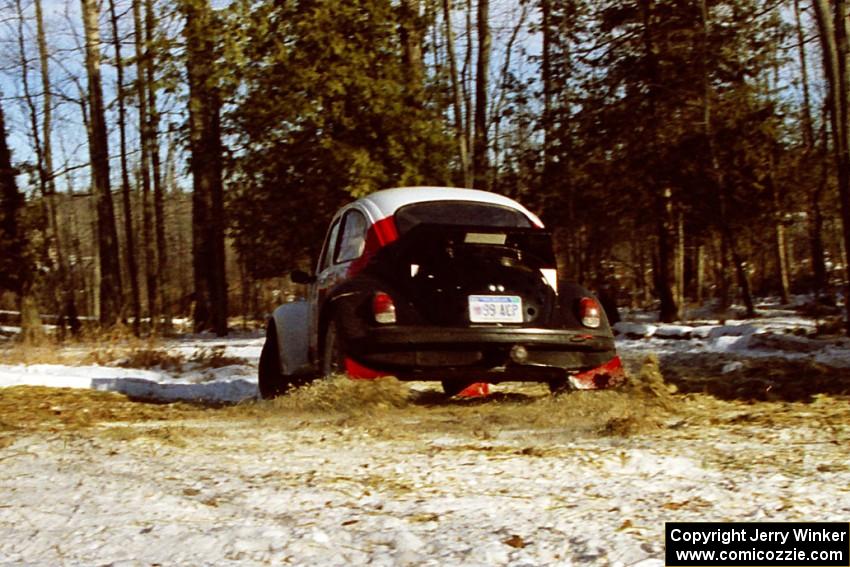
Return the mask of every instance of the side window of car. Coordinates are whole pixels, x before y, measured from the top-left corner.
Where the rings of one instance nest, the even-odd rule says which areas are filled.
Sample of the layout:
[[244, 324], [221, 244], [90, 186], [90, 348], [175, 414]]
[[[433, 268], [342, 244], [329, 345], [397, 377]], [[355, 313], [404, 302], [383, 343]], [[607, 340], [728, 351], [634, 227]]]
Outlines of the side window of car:
[[367, 222], [365, 216], [360, 212], [356, 210], [350, 210], [343, 218], [342, 224], [343, 228], [339, 246], [335, 260], [338, 263], [350, 261], [359, 258], [362, 254], [365, 248]]
[[325, 241], [321, 258], [319, 265], [319, 273], [328, 268], [331, 264], [331, 260], [336, 253], [340, 221], [336, 220], [332, 226]]

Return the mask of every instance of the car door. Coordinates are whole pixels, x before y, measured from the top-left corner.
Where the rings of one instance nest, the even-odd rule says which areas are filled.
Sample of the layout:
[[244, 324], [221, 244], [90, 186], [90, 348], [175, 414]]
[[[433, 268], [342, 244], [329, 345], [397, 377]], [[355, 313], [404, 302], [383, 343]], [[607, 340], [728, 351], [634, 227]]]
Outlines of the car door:
[[318, 361], [318, 347], [319, 337], [322, 330], [320, 318], [323, 307], [333, 289], [347, 279], [350, 264], [362, 255], [365, 248], [366, 235], [369, 222], [365, 214], [356, 207], [351, 207], [346, 210], [333, 221], [329, 230], [317, 270], [316, 282], [311, 289], [311, 304], [313, 308], [311, 315], [311, 349], [313, 360]]

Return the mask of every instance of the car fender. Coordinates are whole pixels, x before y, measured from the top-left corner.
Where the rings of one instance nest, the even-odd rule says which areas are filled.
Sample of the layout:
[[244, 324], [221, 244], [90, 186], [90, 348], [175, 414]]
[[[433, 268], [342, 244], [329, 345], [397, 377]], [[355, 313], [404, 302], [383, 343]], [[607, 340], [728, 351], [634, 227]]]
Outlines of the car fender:
[[[589, 297], [595, 299], [601, 307], [602, 305], [597, 296], [585, 287], [575, 283], [562, 280], [560, 280], [558, 286], [559, 291], [558, 293], [562, 316], [565, 327], [582, 327], [578, 317], [577, 305], [582, 297]], [[601, 314], [601, 324], [595, 331], [604, 333], [613, 336], [606, 312], [603, 307]]]
[[287, 375], [309, 372], [311, 367], [308, 355], [309, 341], [309, 326], [310, 306], [308, 301], [302, 300], [283, 304], [276, 308], [272, 315], [277, 333], [278, 349], [280, 355], [281, 373]]

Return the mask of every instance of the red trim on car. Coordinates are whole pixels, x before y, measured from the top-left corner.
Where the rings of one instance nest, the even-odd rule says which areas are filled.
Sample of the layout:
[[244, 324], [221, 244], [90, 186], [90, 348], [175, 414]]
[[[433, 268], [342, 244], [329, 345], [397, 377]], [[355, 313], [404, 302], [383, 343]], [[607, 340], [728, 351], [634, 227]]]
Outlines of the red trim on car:
[[360, 272], [366, 265], [374, 254], [383, 247], [398, 239], [398, 232], [394, 222], [394, 218], [390, 216], [380, 220], [371, 225], [367, 231], [366, 240], [363, 253], [360, 257], [352, 262], [348, 270], [348, 276], [351, 277]]
[[576, 374], [570, 377], [573, 384], [577, 389], [601, 389], [613, 387], [621, 384], [626, 381], [626, 376], [620, 356], [616, 356], [604, 364], [595, 368]]
[[358, 363], [352, 359], [345, 357], [345, 367], [347, 376], [352, 379], [359, 380], [372, 380], [390, 375], [385, 373], [369, 368]]

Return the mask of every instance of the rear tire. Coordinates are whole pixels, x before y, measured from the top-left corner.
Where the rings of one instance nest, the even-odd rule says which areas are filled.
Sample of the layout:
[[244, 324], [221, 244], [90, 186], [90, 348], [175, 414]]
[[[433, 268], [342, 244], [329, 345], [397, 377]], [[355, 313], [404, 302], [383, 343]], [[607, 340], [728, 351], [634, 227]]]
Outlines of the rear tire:
[[286, 392], [291, 384], [287, 376], [282, 373], [276, 327], [273, 321], [268, 322], [266, 334], [266, 340], [262, 349], [259, 362], [258, 385], [260, 394], [263, 399], [272, 399]]

